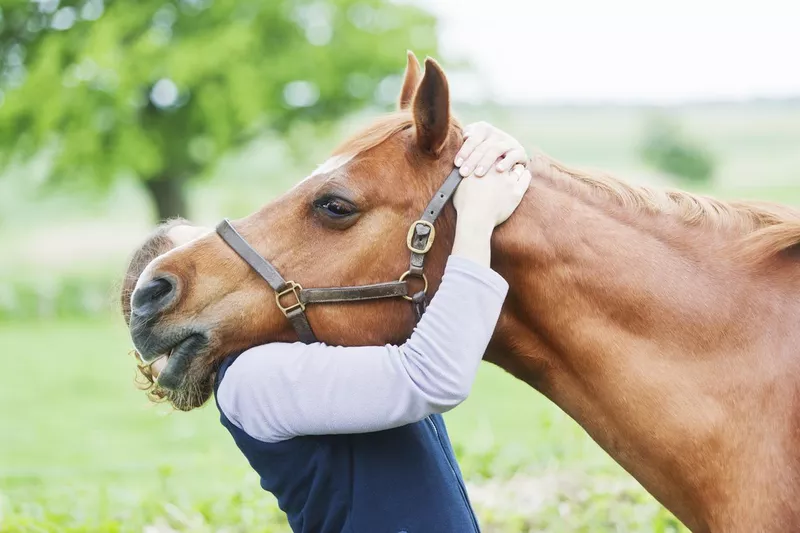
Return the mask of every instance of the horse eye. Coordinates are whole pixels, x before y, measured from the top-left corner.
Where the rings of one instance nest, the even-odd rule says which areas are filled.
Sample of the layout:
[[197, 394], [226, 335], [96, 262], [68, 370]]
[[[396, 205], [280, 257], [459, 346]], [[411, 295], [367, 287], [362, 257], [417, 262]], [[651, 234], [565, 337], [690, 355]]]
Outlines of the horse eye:
[[314, 203], [315, 208], [322, 213], [332, 218], [341, 218], [349, 216], [356, 212], [355, 206], [354, 206], [349, 202], [340, 198], [332, 197], [325, 197], [317, 200]]

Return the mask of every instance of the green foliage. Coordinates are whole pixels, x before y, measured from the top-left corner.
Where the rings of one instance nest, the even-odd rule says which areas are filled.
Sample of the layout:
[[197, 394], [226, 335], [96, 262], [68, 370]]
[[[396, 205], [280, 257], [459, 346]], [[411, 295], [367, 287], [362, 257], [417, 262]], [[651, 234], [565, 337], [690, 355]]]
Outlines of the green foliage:
[[422, 54], [435, 52], [435, 18], [418, 8], [385, 0], [140, 0], [132, 3], [115, 0], [0, 0], [0, 145], [5, 161], [24, 160], [52, 151], [48, 177], [54, 182], [106, 187], [124, 172], [146, 181], [167, 177], [183, 181], [205, 173], [224, 153], [266, 130], [285, 132], [298, 123], [324, 124], [374, 101], [389, 76], [402, 74], [406, 49], [411, 48]]
[[662, 171], [693, 183], [700, 184], [708, 183], [713, 178], [714, 162], [709, 152], [696, 141], [690, 139], [682, 132], [677, 124], [662, 117], [658, 117], [649, 121], [645, 129], [644, 140], [640, 149], [641, 158], [648, 164]]

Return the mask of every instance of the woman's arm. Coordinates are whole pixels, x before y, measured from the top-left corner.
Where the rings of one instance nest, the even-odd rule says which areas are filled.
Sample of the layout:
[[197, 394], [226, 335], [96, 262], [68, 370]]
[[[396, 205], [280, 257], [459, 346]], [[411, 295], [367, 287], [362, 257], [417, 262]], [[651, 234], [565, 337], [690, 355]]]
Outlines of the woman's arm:
[[[530, 174], [518, 167], [513, 172], [503, 173], [493, 170], [485, 178], [467, 177], [461, 184], [453, 201], [459, 214], [453, 252], [447, 264], [442, 282], [427, 311], [407, 342], [401, 346], [359, 347], [334, 347], [321, 344], [275, 343], [253, 348], [243, 353], [229, 368], [217, 392], [219, 407], [233, 423], [255, 438], [269, 442], [277, 442], [301, 435], [369, 432], [401, 426], [453, 408], [467, 397], [483, 354], [494, 330], [508, 287], [504, 279], [489, 268], [491, 234], [494, 227], [504, 221], [517, 206], [530, 181]], [[502, 151], [490, 142], [498, 136], [487, 135], [481, 148], [498, 153], [495, 159], [509, 152], [505, 142]]]
[[233, 423], [255, 438], [269, 442], [281, 441], [300, 435], [368, 432], [387, 429], [418, 421], [433, 413], [443, 413], [461, 403], [469, 393], [480, 361], [493, 332], [507, 289], [507, 283], [495, 272], [469, 259], [452, 255], [448, 261], [442, 282], [428, 309], [408, 341], [401, 346], [335, 347], [322, 344], [274, 343], [253, 348], [245, 352], [229, 367], [217, 393], [220, 408]]

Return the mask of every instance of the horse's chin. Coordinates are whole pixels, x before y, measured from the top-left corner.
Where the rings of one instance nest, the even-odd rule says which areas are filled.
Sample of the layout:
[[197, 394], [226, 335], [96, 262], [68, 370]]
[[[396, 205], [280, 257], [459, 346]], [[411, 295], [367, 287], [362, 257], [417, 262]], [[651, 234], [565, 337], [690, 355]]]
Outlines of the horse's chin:
[[194, 360], [183, 377], [179, 386], [169, 389], [165, 389], [156, 382], [156, 387], [161, 390], [165, 399], [177, 410], [188, 411], [200, 407], [208, 401], [212, 394], [217, 369], [215, 366], [202, 363], [195, 365]]
[[206, 403], [211, 396], [213, 391], [213, 379], [215, 374], [213, 372], [206, 383], [196, 387], [190, 387], [168, 391], [165, 397], [168, 402], [176, 409], [182, 411], [189, 411], [200, 407]]
[[183, 411], [188, 411], [201, 406], [211, 397], [220, 359], [214, 356], [205, 337], [191, 336], [180, 343], [170, 351], [169, 355], [155, 361], [151, 367], [155, 378], [155, 387], [157, 391], [157, 395], [167, 400], [177, 409]]

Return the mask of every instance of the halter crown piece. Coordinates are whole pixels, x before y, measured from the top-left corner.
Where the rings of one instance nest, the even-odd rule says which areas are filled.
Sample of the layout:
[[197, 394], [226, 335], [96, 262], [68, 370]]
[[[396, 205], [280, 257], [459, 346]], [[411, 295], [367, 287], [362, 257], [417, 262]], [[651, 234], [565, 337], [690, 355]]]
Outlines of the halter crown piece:
[[[410, 225], [406, 241], [407, 246], [411, 253], [409, 269], [400, 276], [399, 280], [367, 285], [304, 289], [299, 283], [285, 280], [273, 265], [252, 248], [226, 218], [216, 226], [216, 232], [234, 252], [268, 283], [275, 292], [276, 304], [290, 322], [303, 343], [318, 342], [305, 313], [307, 304], [361, 301], [401, 297], [411, 301], [415, 314], [415, 320], [419, 321], [428, 304], [427, 293], [428, 281], [424, 273], [425, 256], [434, 243], [436, 233], [434, 224], [444, 207], [454, 194], [461, 180], [458, 168], [454, 168], [428, 204], [420, 218]], [[420, 278], [424, 284], [422, 289], [409, 296], [409, 277]]]

